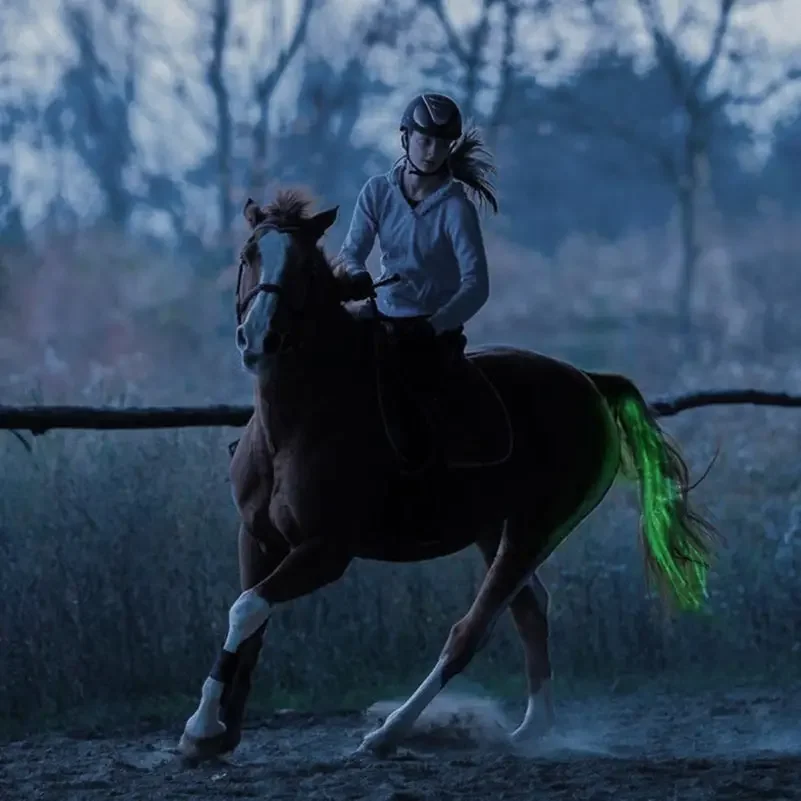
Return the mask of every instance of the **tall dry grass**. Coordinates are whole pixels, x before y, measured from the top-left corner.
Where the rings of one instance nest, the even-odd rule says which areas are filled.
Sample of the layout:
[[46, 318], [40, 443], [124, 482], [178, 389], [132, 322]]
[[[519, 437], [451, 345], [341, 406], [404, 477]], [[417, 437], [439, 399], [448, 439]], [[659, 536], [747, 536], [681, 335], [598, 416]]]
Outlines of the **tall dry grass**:
[[[224, 635], [227, 608], [238, 593], [235, 554], [236, 520], [226, 480], [228, 430], [199, 432], [137, 433], [53, 432], [38, 440], [31, 456], [9, 435], [0, 436], [0, 643], [0, 717], [20, 719], [81, 704], [150, 694], [195, 693]], [[765, 670], [797, 662], [801, 645], [801, 497], [797, 453], [801, 420], [794, 410], [720, 408], [687, 413], [666, 426], [681, 443], [697, 477], [720, 441], [721, 453], [714, 470], [696, 492], [728, 539], [713, 576], [709, 615], [665, 620], [643, 585], [635, 492], [620, 485], [582, 528], [572, 534], [540, 572], [552, 593], [552, 648], [557, 676], [615, 678], [623, 673], [647, 676], [673, 670]], [[393, 686], [419, 678], [435, 658], [449, 627], [469, 605], [483, 569], [477, 554], [469, 553], [410, 567], [357, 562], [338, 584], [282, 608], [271, 623], [257, 683], [279, 704], [290, 698], [334, 704], [356, 688]], [[513, 629], [505, 618], [470, 672], [501, 680], [520, 675], [523, 660]], [[788, 384], [787, 376], [764, 371], [738, 373], [722, 369], [720, 374], [679, 375], [682, 384]]]

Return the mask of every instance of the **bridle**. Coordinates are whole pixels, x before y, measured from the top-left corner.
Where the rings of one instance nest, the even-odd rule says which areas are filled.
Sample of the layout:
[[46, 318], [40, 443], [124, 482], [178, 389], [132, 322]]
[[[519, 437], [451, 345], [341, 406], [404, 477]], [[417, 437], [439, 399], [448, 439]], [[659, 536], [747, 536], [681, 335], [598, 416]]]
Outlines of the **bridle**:
[[[255, 285], [240, 299], [244, 271], [251, 266], [249, 254], [263, 236], [271, 231], [284, 234], [299, 231], [298, 227], [283, 227], [267, 221], [257, 224], [241, 250], [235, 294], [235, 310], [237, 326], [241, 326], [250, 305], [260, 293], [275, 294], [281, 297], [284, 293], [284, 287], [274, 282], [260, 282]], [[293, 317], [302, 317], [305, 312], [306, 301], [314, 281], [314, 272], [311, 270], [303, 294], [303, 302], [296, 308], [290, 306], [289, 311]], [[401, 280], [399, 274], [393, 274], [373, 283], [373, 292], [370, 298], [375, 316], [379, 316], [375, 307], [375, 289]], [[281, 334], [276, 352], [283, 352], [301, 345], [298, 341], [288, 342], [289, 334]]]
[[250, 289], [244, 298], [240, 298], [241, 289], [244, 271], [249, 265], [248, 251], [253, 248], [264, 235], [270, 232], [291, 233], [299, 229], [295, 227], [281, 227], [271, 223], [264, 222], [257, 225], [243, 247], [240, 256], [235, 294], [235, 310], [237, 326], [242, 325], [246, 313], [250, 305], [259, 294], [264, 293], [281, 295], [283, 291], [280, 285], [269, 282], [260, 282]]

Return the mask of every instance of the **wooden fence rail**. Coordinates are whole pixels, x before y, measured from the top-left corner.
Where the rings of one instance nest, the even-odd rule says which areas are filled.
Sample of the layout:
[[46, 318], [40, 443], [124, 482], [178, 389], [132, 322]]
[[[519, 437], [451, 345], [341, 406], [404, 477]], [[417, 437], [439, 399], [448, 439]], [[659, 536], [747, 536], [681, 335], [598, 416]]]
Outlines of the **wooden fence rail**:
[[252, 406], [214, 405], [198, 407], [128, 407], [124, 408], [73, 406], [36, 406], [18, 407], [0, 406], [0, 429], [27, 431], [37, 436], [54, 429], [125, 430], [203, 427], [240, 427], [246, 425], [253, 411]]
[[[196, 407], [129, 407], [125, 408], [72, 406], [0, 406], [0, 429], [31, 432], [35, 437], [55, 429], [123, 430], [204, 427], [241, 427], [246, 425], [253, 411], [251, 406], [219, 405]], [[649, 404], [658, 417], [672, 416], [687, 410], [706, 406], [746, 404], [785, 407], [801, 407], [801, 396], [750, 389], [695, 392], [658, 400]]]

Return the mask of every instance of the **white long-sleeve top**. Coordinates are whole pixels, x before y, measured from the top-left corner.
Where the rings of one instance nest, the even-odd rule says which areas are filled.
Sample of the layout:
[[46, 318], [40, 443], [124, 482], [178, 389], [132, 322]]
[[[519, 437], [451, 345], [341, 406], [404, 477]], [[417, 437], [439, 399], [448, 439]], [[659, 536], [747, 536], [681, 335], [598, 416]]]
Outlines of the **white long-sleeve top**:
[[365, 270], [365, 264], [377, 237], [381, 250], [381, 278], [398, 273], [400, 281], [377, 288], [377, 307], [382, 314], [395, 317], [426, 316], [437, 334], [463, 325], [481, 309], [489, 297], [488, 265], [477, 209], [459, 181], [453, 178], [414, 207], [407, 202], [400, 185], [402, 164], [398, 164], [385, 174], [374, 176], [367, 181], [358, 197], [349, 229], [339, 255], [349, 272]]

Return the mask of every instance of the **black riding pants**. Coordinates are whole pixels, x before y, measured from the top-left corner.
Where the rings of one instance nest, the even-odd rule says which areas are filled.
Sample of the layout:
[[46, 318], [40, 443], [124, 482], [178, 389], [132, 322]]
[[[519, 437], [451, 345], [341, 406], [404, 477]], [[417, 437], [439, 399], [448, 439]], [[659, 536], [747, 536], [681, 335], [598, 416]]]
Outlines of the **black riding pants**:
[[391, 358], [397, 365], [410, 388], [415, 390], [436, 393], [457, 368], [464, 355], [466, 340], [461, 327], [435, 336], [421, 335], [419, 323], [413, 319], [405, 318], [385, 318], [388, 334]]

